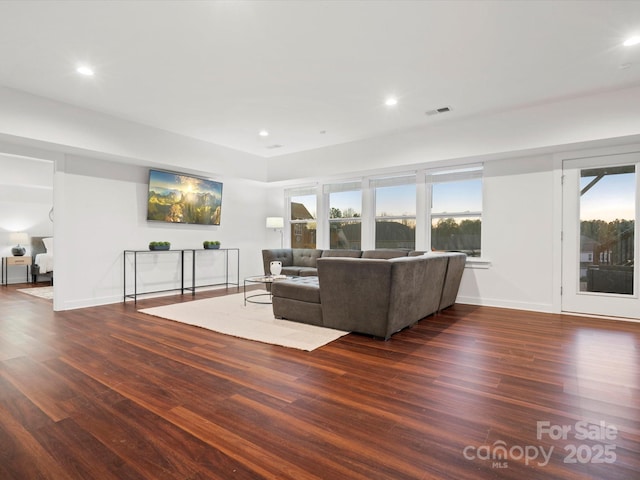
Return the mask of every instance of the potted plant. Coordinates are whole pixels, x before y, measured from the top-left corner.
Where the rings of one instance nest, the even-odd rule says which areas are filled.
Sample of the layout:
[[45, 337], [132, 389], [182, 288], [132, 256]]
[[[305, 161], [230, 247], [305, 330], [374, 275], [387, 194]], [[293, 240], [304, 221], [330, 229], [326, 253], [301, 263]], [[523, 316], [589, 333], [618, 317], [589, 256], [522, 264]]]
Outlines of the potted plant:
[[219, 249], [221, 244], [221, 242], [216, 240], [217, 241], [203, 241], [203, 248], [206, 249]]
[[153, 241], [149, 243], [149, 250], [155, 251], [160, 250], [169, 250], [171, 245], [170, 242], [164, 241]]

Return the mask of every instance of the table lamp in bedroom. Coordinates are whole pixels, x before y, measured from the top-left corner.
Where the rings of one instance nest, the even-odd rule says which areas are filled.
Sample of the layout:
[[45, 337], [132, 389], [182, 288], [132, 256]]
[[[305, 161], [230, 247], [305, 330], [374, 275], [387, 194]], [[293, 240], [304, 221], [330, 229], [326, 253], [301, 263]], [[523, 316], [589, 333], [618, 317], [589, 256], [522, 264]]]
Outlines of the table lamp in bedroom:
[[27, 233], [21, 232], [11, 234], [11, 242], [18, 244], [12, 248], [12, 254], [15, 256], [21, 256], [25, 255], [26, 251], [25, 247], [21, 246], [21, 244], [28, 244], [28, 237]]

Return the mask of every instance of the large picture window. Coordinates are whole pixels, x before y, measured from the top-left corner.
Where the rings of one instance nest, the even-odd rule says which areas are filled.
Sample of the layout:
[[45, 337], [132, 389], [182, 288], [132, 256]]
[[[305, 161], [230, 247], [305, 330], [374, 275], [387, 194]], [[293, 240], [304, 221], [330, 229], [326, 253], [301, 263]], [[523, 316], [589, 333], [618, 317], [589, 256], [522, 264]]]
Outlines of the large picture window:
[[431, 208], [430, 212], [431, 228], [431, 249], [442, 251], [461, 251], [472, 257], [479, 257], [481, 253], [482, 195], [482, 167], [475, 167], [462, 170], [428, 174], [428, 180], [431, 184]]
[[316, 248], [317, 218], [317, 194], [302, 190], [297, 192], [291, 192], [289, 196], [291, 243], [291, 248]]
[[324, 190], [329, 196], [329, 211], [330, 249], [342, 249], [361, 250], [362, 221], [362, 200], [361, 181], [334, 185], [326, 185]]
[[375, 248], [400, 248], [415, 249], [416, 227], [416, 191], [415, 176], [407, 176], [372, 180], [375, 191]]

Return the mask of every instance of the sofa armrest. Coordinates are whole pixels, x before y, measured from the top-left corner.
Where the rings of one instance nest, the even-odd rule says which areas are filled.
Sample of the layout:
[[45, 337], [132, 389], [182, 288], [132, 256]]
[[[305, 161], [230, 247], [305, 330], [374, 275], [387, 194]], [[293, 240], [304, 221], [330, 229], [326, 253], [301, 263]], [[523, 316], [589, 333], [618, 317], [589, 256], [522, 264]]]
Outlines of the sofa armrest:
[[361, 332], [384, 338], [388, 336], [386, 329], [390, 303], [389, 298], [391, 287], [391, 263], [386, 260], [375, 259], [365, 260], [356, 258], [326, 257], [317, 260], [324, 326], [346, 331]]
[[293, 266], [293, 254], [291, 249], [262, 249], [263, 262], [264, 274], [269, 276], [270, 272], [270, 261], [281, 261], [283, 267], [289, 266]]

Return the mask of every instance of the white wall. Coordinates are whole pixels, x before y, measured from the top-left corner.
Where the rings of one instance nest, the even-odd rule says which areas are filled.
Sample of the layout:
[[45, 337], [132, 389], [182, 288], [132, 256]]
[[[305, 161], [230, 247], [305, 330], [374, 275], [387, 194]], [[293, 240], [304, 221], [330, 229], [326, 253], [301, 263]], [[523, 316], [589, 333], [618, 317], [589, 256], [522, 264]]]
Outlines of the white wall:
[[[149, 242], [155, 240], [170, 241], [173, 249], [202, 248], [202, 240], [220, 240], [223, 247], [240, 248], [240, 284], [245, 276], [262, 272], [261, 249], [266, 241], [267, 231], [264, 226], [266, 195], [266, 188], [259, 182], [228, 177], [215, 178], [224, 183], [221, 226], [175, 225], [146, 221], [146, 208], [148, 169], [140, 167], [78, 157], [70, 157], [58, 165], [55, 175], [55, 195], [56, 209], [55, 228], [56, 282], [54, 309], [62, 310], [116, 302], [123, 300], [123, 249], [147, 250]], [[178, 254], [155, 254], [142, 256], [139, 266], [139, 291], [179, 287]], [[223, 263], [220, 254], [212, 254], [211, 261], [207, 257], [197, 264], [201, 270], [200, 281], [204, 275], [222, 281]], [[235, 282], [237, 277], [235, 258], [231, 255], [231, 280]]]
[[493, 161], [485, 163], [483, 182], [483, 234], [482, 257], [490, 262], [488, 268], [466, 268], [459, 294], [459, 302], [541, 311], [553, 311], [553, 295], [552, 288], [554, 271], [553, 258], [554, 245], [553, 200], [553, 159], [551, 155]]

